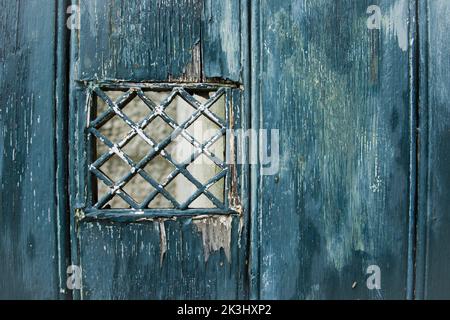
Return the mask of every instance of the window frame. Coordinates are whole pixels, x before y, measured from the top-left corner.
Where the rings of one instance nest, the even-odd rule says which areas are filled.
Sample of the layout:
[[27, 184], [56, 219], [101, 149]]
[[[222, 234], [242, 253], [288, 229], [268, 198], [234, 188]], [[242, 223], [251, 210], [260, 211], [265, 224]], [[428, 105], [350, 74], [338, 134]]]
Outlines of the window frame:
[[[195, 83], [147, 83], [113, 82], [102, 83], [94, 82], [84, 82], [79, 88], [79, 95], [81, 99], [77, 101], [76, 123], [74, 132], [76, 145], [72, 154], [75, 159], [75, 187], [78, 200], [76, 215], [78, 219], [124, 221], [140, 221], [145, 219], [187, 217], [210, 215], [221, 215], [240, 214], [241, 210], [238, 186], [240, 168], [237, 168], [236, 138], [234, 134], [228, 135], [228, 129], [233, 130], [240, 127], [235, 114], [240, 111], [243, 92], [241, 88], [233, 84]], [[132, 89], [144, 91], [167, 91], [182, 90], [189, 93], [203, 91], [216, 91], [223, 90], [225, 98], [225, 123], [227, 131], [223, 134], [225, 151], [224, 163], [227, 171], [224, 178], [224, 203], [223, 208], [204, 208], [200, 209], [186, 208], [149, 208], [111, 209], [99, 209], [94, 206], [93, 192], [95, 177], [91, 174], [89, 167], [93, 158], [91, 147], [96, 139], [89, 130], [95, 108], [95, 100], [96, 90], [107, 91], [126, 91]]]

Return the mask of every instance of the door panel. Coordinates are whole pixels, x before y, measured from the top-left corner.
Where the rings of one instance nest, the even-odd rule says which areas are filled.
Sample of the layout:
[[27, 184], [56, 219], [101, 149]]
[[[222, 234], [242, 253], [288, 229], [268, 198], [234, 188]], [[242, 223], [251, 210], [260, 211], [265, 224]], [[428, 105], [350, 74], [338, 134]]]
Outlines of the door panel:
[[197, 0], [167, 1], [140, 1], [136, 4], [115, 0], [79, 0], [80, 13], [79, 52], [79, 79], [150, 81], [189, 81], [198, 82], [210, 78], [226, 79], [238, 82], [241, 80], [242, 53], [241, 46], [241, 31], [245, 31], [241, 23], [242, 5], [241, 1]]
[[[57, 229], [56, 188], [56, 149], [54, 124], [56, 107], [60, 105], [55, 99], [56, 45], [56, 20], [57, 6], [55, 0], [44, 5], [39, 1], [0, 1], [0, 84], [0, 274], [0, 299], [56, 299], [59, 294]], [[42, 61], [48, 61], [48, 66], [42, 69]]]
[[[449, 229], [447, 188], [450, 180], [448, 165], [449, 65], [448, 19], [450, 6], [447, 0], [294, 0], [286, 1], [264, 0], [153, 0], [131, 1], [112, 0], [0, 1], [0, 228], [0, 298], [68, 298], [66, 267], [72, 264], [82, 267], [82, 288], [73, 290], [74, 299], [233, 299], [237, 298], [288, 299], [363, 299], [448, 298]], [[229, 124], [236, 129], [278, 130], [279, 154], [274, 135], [267, 145], [259, 143], [259, 157], [268, 152], [278, 170], [268, 172], [263, 162], [233, 166], [233, 202], [240, 210], [229, 217], [205, 216], [202, 210], [190, 217], [119, 217], [87, 215], [86, 206], [92, 182], [84, 169], [90, 150], [84, 139], [90, 113], [90, 89], [109, 87], [172, 87], [176, 85], [198, 89], [210, 85], [232, 91], [232, 116]], [[380, 267], [381, 289], [368, 289], [368, 266]], [[240, 149], [242, 158], [257, 145], [238, 139], [232, 141], [233, 150]], [[80, 17], [79, 29], [68, 23]]]
[[417, 297], [431, 299], [449, 299], [450, 280], [448, 276], [448, 267], [450, 263], [449, 233], [450, 221], [449, 209], [450, 199], [448, 192], [450, 185], [449, 149], [450, 111], [450, 76], [448, 71], [450, 67], [450, 61], [449, 57], [450, 45], [448, 33], [450, 8], [450, 3], [446, 1], [422, 1], [420, 5], [420, 28], [422, 36], [421, 41], [421, 61], [420, 138], [419, 148], [420, 152], [419, 208], [417, 260]]
[[[207, 216], [200, 209], [196, 217], [146, 218], [141, 221], [119, 221], [115, 219], [81, 219], [88, 195], [84, 189], [89, 181], [80, 168], [84, 163], [83, 130], [86, 126], [87, 110], [86, 92], [92, 84], [159, 86], [172, 86], [187, 84], [191, 87], [206, 82], [240, 91], [246, 80], [242, 73], [246, 44], [241, 36], [245, 34], [246, 5], [237, 0], [232, 2], [191, 0], [175, 1], [157, 1], [149, 0], [136, 2], [80, 0], [80, 30], [72, 30], [72, 58], [74, 62], [71, 92], [71, 169], [72, 261], [82, 267], [82, 289], [76, 292], [76, 298], [89, 299], [233, 299], [246, 297], [247, 261], [247, 180], [244, 166], [235, 167], [237, 179], [234, 183], [241, 213], [227, 217]], [[246, 94], [232, 94], [233, 119], [234, 128], [245, 128], [248, 111], [245, 106]]]
[[[263, 128], [280, 130], [280, 161], [278, 174], [269, 176], [260, 175], [257, 199], [260, 223], [259, 284], [261, 298], [308, 299], [367, 298], [407, 298], [408, 244], [410, 153], [410, 121], [409, 46], [408, 25], [411, 1], [400, 0], [376, 1], [280, 1], [260, 0], [253, 5], [252, 12], [253, 77], [257, 79], [252, 87], [254, 110], [260, 110], [253, 123]], [[372, 264], [381, 268], [382, 290], [368, 290], [366, 270]], [[370, 15], [365, 13], [370, 5], [379, 5], [382, 15], [381, 30], [368, 29], [367, 22]]]

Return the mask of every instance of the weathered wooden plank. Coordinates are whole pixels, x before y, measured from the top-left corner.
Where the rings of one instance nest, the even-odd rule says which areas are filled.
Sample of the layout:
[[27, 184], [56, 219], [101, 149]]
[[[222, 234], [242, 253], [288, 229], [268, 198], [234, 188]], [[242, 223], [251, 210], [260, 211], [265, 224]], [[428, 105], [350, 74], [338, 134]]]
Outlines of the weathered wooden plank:
[[79, 66], [79, 79], [119, 79], [139, 81], [145, 80], [158, 81], [171, 79], [178, 80], [199, 81], [201, 77], [200, 69], [201, 1], [197, 0], [186, 0], [172, 1], [168, 0], [128, 2], [116, 0], [107, 1], [101, 0], [80, 0], [80, 13]]
[[206, 0], [203, 5], [202, 26], [202, 44], [203, 64], [204, 74], [206, 78], [211, 80], [218, 79], [223, 79], [238, 82], [242, 80], [241, 74], [243, 66], [242, 62], [241, 37], [245, 37], [245, 29], [242, 25], [240, 14], [242, 14], [240, 7], [242, 2], [238, 0], [229, 1], [213, 0]]
[[[224, 250], [211, 254], [206, 262], [202, 241], [201, 226], [189, 219], [180, 219], [179, 221], [153, 222], [125, 225], [97, 223], [82, 224], [80, 232], [81, 259], [84, 271], [82, 299], [225, 299], [243, 298], [243, 286], [246, 271], [242, 269], [243, 261], [239, 261], [239, 248], [236, 243], [232, 243], [229, 262]], [[239, 239], [239, 219], [233, 219], [230, 242]], [[161, 239], [161, 228], [164, 223], [165, 239]], [[225, 231], [218, 228], [215, 232]], [[160, 250], [166, 250], [165, 254]]]
[[80, 39], [79, 43], [80, 59], [78, 63], [79, 73], [78, 78], [93, 80], [118, 79], [140, 81], [144, 80], [151, 81], [171, 80], [182, 81], [201, 81], [204, 77], [213, 81], [218, 78], [236, 81], [241, 81], [241, 20], [240, 1], [194, 0], [177, 0], [140, 1], [136, 3], [119, 1], [81, 0], [79, 4], [80, 8]]
[[[241, 29], [233, 46], [227, 41], [212, 36], [222, 24], [230, 24], [230, 19], [240, 26], [241, 17], [247, 17], [245, 2], [235, 1], [231, 7], [214, 2], [213, 20], [201, 20], [207, 6], [200, 0], [143, 1], [132, 3], [112, 0], [108, 1], [80, 1], [81, 29], [73, 31], [72, 56], [73, 61], [78, 61], [72, 70], [71, 99], [71, 147], [70, 182], [72, 229], [72, 262], [83, 267], [83, 279], [82, 290], [74, 297], [85, 299], [110, 298], [116, 299], [135, 298], [139, 299], [186, 298], [242, 298], [247, 296], [246, 286], [247, 276], [247, 184], [245, 168], [240, 167], [237, 181], [243, 216], [207, 218], [193, 218], [187, 217], [163, 221], [147, 219], [138, 223], [116, 223], [100, 221], [76, 221], [75, 216], [77, 208], [83, 208], [86, 197], [85, 157], [83, 143], [83, 130], [86, 126], [86, 88], [83, 83], [74, 80], [89, 80], [112, 83], [122, 79], [132, 82], [185, 82], [216, 81], [217, 71], [224, 74], [218, 78], [235, 81], [240, 79], [241, 60], [244, 55], [241, 42], [247, 31]], [[245, 128], [249, 113], [239, 95], [233, 96], [234, 122], [236, 127]], [[230, 66], [223, 61], [233, 61]]]
[[[313, 0], [285, 2], [262, 0], [254, 4], [252, 11], [252, 40], [260, 47], [253, 47], [253, 111], [258, 113], [254, 118], [254, 126], [280, 130], [280, 163], [278, 175], [262, 176], [255, 190], [259, 204], [260, 235], [252, 245], [262, 242], [255, 256], [259, 256], [259, 283], [261, 298], [313, 299], [356, 298], [405, 298], [407, 277], [410, 153], [410, 128], [408, 48], [408, 21], [410, 1], [403, 0], [387, 1]], [[366, 286], [366, 268], [371, 265], [378, 265], [381, 270], [381, 290], [369, 290]], [[379, 5], [382, 15], [381, 30], [368, 30], [366, 9], [371, 5]]]
[[59, 296], [56, 230], [56, 190], [54, 132], [55, 110], [55, 31], [56, 1], [46, 1], [44, 6], [41, 1], [2, 1], [0, 3], [0, 97], [0, 109], [0, 298], [54, 299]]
[[57, 231], [58, 271], [58, 276], [60, 292], [60, 299], [71, 299], [71, 293], [67, 286], [67, 268], [71, 264], [70, 257], [70, 217], [68, 187], [68, 163], [69, 151], [67, 145], [69, 140], [68, 136], [69, 106], [69, 74], [70, 66], [69, 43], [70, 30], [67, 24], [67, 9], [70, 3], [70, 0], [57, 0], [56, 15], [56, 32], [55, 39], [56, 43], [55, 60], [56, 67], [55, 80], [55, 123], [56, 141], [55, 145], [56, 159], [56, 200], [57, 212], [56, 225]]
[[450, 240], [450, 217], [449, 213], [450, 201], [448, 194], [450, 187], [450, 76], [450, 61], [449, 57], [450, 43], [448, 35], [450, 8], [450, 3], [444, 0], [420, 1], [421, 58], [421, 79], [420, 120], [419, 197], [419, 224], [417, 256], [417, 297], [431, 299], [448, 299], [450, 295], [450, 279], [448, 275], [448, 268], [450, 264], [450, 248], [448, 244]]

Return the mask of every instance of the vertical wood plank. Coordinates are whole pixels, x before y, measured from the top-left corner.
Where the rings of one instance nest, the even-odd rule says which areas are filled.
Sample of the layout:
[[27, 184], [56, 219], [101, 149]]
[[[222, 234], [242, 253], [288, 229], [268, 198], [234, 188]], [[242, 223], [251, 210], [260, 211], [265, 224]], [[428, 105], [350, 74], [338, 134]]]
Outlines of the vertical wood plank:
[[[75, 168], [83, 169], [77, 159], [86, 156], [77, 152], [83, 133], [75, 130], [85, 127], [86, 112], [85, 107], [86, 89], [79, 80], [92, 81], [110, 81], [157, 82], [244, 81], [241, 77], [242, 60], [245, 55], [242, 43], [247, 31], [240, 29], [241, 22], [247, 15], [245, 1], [232, 1], [230, 5], [215, 1], [185, 0], [148, 0], [135, 2], [88, 0], [80, 0], [81, 29], [72, 33], [72, 59], [74, 63], [72, 70], [71, 95], [71, 179], [72, 255], [74, 263], [82, 265], [83, 271], [83, 289], [74, 297], [84, 299], [183, 299], [233, 299], [246, 297], [247, 265], [247, 185], [245, 168], [239, 168], [242, 172], [238, 188], [243, 206], [243, 216], [226, 218], [225, 222], [207, 218], [185, 218], [143, 221], [139, 223], [77, 222], [75, 218], [76, 208], [83, 207], [85, 179], [83, 174], [75, 175]], [[247, 102], [233, 97], [234, 103], [235, 126], [246, 128], [249, 111], [244, 108]], [[209, 251], [210, 242], [227, 237], [230, 231], [230, 256], [226, 257], [227, 246]], [[220, 31], [223, 26], [228, 26], [239, 34], [226, 34], [228, 27]], [[214, 235], [214, 239], [204, 238], [205, 232]], [[168, 248], [163, 255], [162, 248]]]
[[54, 299], [58, 297], [58, 270], [56, 229], [55, 140], [55, 38], [56, 5], [55, 1], [2, 1], [0, 3], [0, 90], [0, 275], [0, 298], [37, 299]]
[[122, 1], [80, 0], [81, 29], [79, 43], [80, 60], [78, 61], [79, 79], [96, 80], [111, 79], [141, 81], [163, 81], [170, 80], [199, 82], [206, 79], [212, 81], [223, 79], [237, 82], [241, 81], [241, 40], [244, 28], [241, 24], [241, 1], [193, 0], [172, 0], [142, 1], [134, 6]]
[[223, 79], [235, 82], [239, 82], [242, 78], [241, 74], [243, 67], [242, 60], [241, 39], [245, 40], [245, 26], [243, 26], [241, 18], [241, 1], [233, 0], [234, 1], [206, 0], [203, 5], [202, 26], [202, 48], [204, 73], [207, 80]]
[[200, 49], [202, 0], [186, 0], [172, 1], [168, 0], [148, 1], [141, 1], [133, 3], [116, 0], [107, 1], [101, 0], [79, 0], [81, 25], [79, 43], [79, 59], [78, 66], [80, 79], [99, 80], [114, 79], [140, 81], [144, 80], [159, 81], [165, 81], [169, 79], [187, 81], [200, 81], [201, 77], [200, 68]]
[[420, 108], [419, 181], [419, 196], [417, 266], [417, 298], [436, 299], [448, 299], [450, 295], [450, 280], [448, 276], [448, 268], [450, 264], [450, 249], [448, 245], [450, 238], [450, 217], [449, 213], [450, 201], [448, 194], [450, 187], [450, 76], [450, 61], [449, 57], [450, 43], [448, 34], [450, 10], [450, 2], [443, 0], [419, 2], [420, 6], [421, 56]]
[[[260, 44], [260, 48], [253, 56], [253, 109], [259, 117], [257, 125], [267, 129], [280, 129], [280, 166], [278, 174], [271, 176], [261, 176], [257, 193], [260, 226], [259, 271], [260, 298], [313, 299], [373, 298], [377, 299], [406, 298], [408, 259], [408, 237], [411, 150], [409, 60], [409, 40], [408, 26], [410, 1], [402, 0], [390, 1], [290, 1], [284, 2], [260, 0], [252, 12], [252, 39]], [[366, 285], [366, 271], [369, 265], [378, 265], [381, 270], [381, 290], [369, 290]], [[366, 9], [371, 5], [378, 5], [382, 11], [381, 30], [368, 30]]]

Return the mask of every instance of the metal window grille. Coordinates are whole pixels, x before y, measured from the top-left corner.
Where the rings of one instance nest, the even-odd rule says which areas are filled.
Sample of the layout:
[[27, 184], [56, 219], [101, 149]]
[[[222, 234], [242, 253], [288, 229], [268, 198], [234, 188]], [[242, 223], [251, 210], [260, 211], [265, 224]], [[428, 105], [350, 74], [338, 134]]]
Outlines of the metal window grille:
[[[95, 85], [90, 88], [88, 97], [89, 115], [87, 122], [87, 131], [88, 155], [88, 171], [92, 174], [92, 178], [103, 184], [107, 187], [107, 192], [103, 194], [97, 194], [96, 182], [91, 182], [89, 187], [90, 199], [90, 210], [96, 211], [109, 209], [107, 204], [115, 197], [119, 197], [129, 207], [120, 209], [128, 209], [129, 214], [146, 211], [157, 211], [166, 210], [166, 214], [174, 215], [179, 214], [211, 213], [224, 214], [230, 213], [227, 194], [230, 188], [229, 169], [225, 158], [214, 153], [211, 148], [219, 139], [223, 139], [229, 126], [230, 101], [229, 88], [218, 88], [210, 94], [205, 101], [200, 101], [195, 98], [193, 93], [201, 91], [201, 86], [197, 89], [187, 89], [180, 86], [173, 87], [161, 102], [154, 102], [146, 93], [154, 89], [133, 86], [123, 91], [115, 101], [108, 94], [108, 89]], [[206, 156], [217, 168], [218, 173], [206, 181], [200, 181], [190, 171], [189, 167], [199, 156]], [[202, 115], [217, 126], [217, 131], [205, 141], [200, 141], [188, 130]], [[186, 199], [181, 201], [168, 191], [167, 186], [180, 175], [195, 186], [195, 191]], [[156, 180], [150, 171], [144, 170], [156, 157], [162, 157], [174, 168], [162, 182]], [[183, 161], [176, 161], [168, 148], [172, 141], [179, 138], [185, 139], [193, 146], [193, 152]], [[113, 118], [117, 117], [127, 125], [128, 132], [114, 141], [101, 132], [101, 128]], [[118, 178], [114, 179], [107, 175], [100, 167], [110, 160], [114, 155], [127, 165], [127, 172]], [[167, 112], [167, 109], [177, 96], [190, 106], [192, 111], [188, 117], [181, 122]], [[143, 194], [140, 202], [126, 191], [126, 187], [135, 176], [141, 178], [152, 188], [151, 192]], [[129, 117], [123, 110], [135, 99], [140, 99], [148, 109], [148, 113], [144, 118], [137, 121]], [[145, 130], [158, 120], [163, 120], [171, 129], [171, 133], [158, 141], [150, 136]], [[136, 137], [140, 137], [140, 145], [149, 149], [141, 160], [134, 159], [125, 151], [127, 144]], [[192, 203], [201, 196], [206, 198], [212, 203], [211, 207], [191, 209]], [[220, 199], [210, 191], [211, 187], [220, 181], [224, 180], [223, 199]], [[224, 118], [212, 111], [213, 107], [222, 97], [225, 102]], [[170, 207], [150, 207], [156, 198], [161, 196], [170, 203]], [[101, 143], [106, 151], [100, 154], [93, 150], [96, 143]], [[106, 108], [101, 112], [97, 113], [97, 99], [105, 104]], [[220, 151], [225, 155], [228, 144], [225, 140], [224, 149]]]

